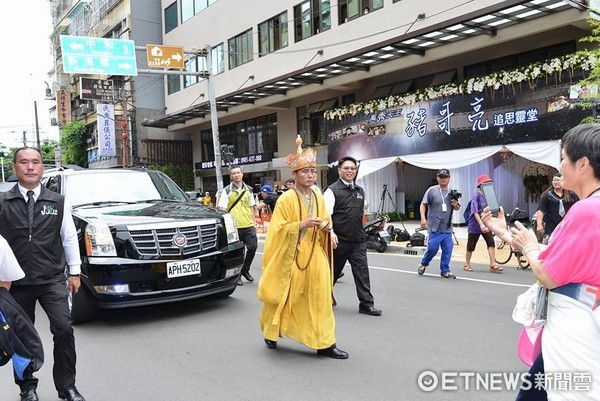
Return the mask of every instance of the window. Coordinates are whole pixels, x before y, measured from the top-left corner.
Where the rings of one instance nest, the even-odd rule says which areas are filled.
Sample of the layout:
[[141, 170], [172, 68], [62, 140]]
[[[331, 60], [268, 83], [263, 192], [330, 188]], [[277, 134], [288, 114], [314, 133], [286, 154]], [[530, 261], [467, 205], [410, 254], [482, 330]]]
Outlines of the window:
[[233, 38], [228, 40], [229, 60], [229, 68], [232, 69], [253, 60], [252, 28], [243, 33]]
[[190, 18], [197, 14], [208, 6], [207, 4], [207, 0], [181, 0], [181, 17], [182, 23], [186, 21]]
[[288, 45], [288, 23], [287, 12], [285, 12], [263, 23], [259, 24], [259, 57], [285, 47]]
[[352, 104], [356, 102], [356, 96], [353, 92], [352, 94], [343, 95], [342, 98], [342, 106], [347, 106]]
[[338, 106], [338, 100], [335, 98], [311, 104], [307, 106], [302, 106], [297, 108], [297, 129], [305, 145], [320, 145], [327, 144], [327, 135], [330, 130], [332, 123], [324, 119], [324, 112]]
[[164, 15], [165, 21], [165, 33], [167, 33], [171, 31], [177, 27], [178, 25], [178, 21], [177, 16], [178, 12], [177, 7], [177, 2], [175, 2], [168, 6], [165, 10]]
[[[187, 71], [194, 72], [207, 71], [206, 58], [201, 56], [199, 57], [194, 57], [187, 60], [185, 64], [185, 68]], [[201, 81], [203, 78], [197, 75], [184, 75], [184, 87], [188, 87], [197, 83]]]
[[179, 75], [167, 75], [168, 95], [172, 94], [177, 92], [181, 90], [181, 76]]
[[211, 48], [212, 64], [212, 74], [214, 75], [225, 72], [225, 60], [224, 47], [223, 43], [219, 43], [221, 44], [215, 46]]
[[[272, 114], [219, 127], [220, 136], [219, 140], [221, 144], [233, 145], [235, 150], [235, 157], [239, 157], [265, 153], [272, 153], [277, 152], [278, 148], [277, 135], [277, 121], [276, 114]], [[212, 130], [202, 130], [201, 137], [202, 160], [207, 161], [214, 160], [214, 155], [212, 134]]]
[[537, 61], [541, 62], [552, 58], [557, 57], [574, 52], [576, 48], [575, 42], [571, 41], [563, 43], [533, 50], [497, 59], [482, 62], [464, 67], [463, 72], [465, 80], [466, 79], [485, 75], [495, 71], [507, 70], [525, 66]]
[[297, 42], [331, 28], [330, 4], [329, 0], [307, 0], [294, 7], [294, 15], [295, 41]]
[[383, 0], [340, 0], [338, 6], [339, 19], [339, 23], [341, 24], [348, 21], [367, 14], [371, 11], [383, 8]]

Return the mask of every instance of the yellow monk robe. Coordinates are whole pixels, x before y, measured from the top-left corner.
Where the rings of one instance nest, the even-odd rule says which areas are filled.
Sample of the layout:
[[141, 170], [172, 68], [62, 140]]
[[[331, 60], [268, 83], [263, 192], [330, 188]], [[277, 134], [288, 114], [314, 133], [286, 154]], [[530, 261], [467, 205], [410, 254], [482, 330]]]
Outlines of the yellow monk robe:
[[302, 233], [298, 243], [300, 221], [306, 219], [311, 208], [313, 216], [331, 222], [325, 207], [324, 200], [320, 192], [312, 191], [312, 207], [308, 209], [307, 202], [294, 190], [289, 190], [280, 196], [268, 229], [262, 264], [262, 275], [258, 287], [258, 299], [264, 303], [260, 318], [260, 322], [265, 339], [277, 341], [279, 336], [291, 338], [313, 349], [325, 349], [335, 343], [335, 323], [332, 304], [333, 267], [330, 234], [316, 228], [309, 228]]

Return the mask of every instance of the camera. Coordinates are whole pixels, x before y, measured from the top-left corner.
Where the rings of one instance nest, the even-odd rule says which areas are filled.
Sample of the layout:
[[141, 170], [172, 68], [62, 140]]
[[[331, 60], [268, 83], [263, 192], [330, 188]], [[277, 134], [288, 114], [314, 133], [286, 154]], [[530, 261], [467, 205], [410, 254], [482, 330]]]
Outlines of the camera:
[[457, 200], [457, 201], [462, 197], [462, 193], [458, 192], [459, 191], [455, 189], [451, 189], [448, 194], [449, 198], [452, 200]]

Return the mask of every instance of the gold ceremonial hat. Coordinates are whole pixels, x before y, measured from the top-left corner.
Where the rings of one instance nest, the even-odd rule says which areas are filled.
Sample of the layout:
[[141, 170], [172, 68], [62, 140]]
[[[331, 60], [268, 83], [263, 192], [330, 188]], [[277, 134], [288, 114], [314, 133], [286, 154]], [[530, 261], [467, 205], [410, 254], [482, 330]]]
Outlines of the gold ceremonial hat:
[[302, 149], [302, 140], [299, 134], [296, 139], [297, 150], [295, 154], [294, 153], [290, 154], [285, 158], [292, 172], [308, 167], [316, 167], [316, 152], [314, 149], [310, 148], [303, 152]]

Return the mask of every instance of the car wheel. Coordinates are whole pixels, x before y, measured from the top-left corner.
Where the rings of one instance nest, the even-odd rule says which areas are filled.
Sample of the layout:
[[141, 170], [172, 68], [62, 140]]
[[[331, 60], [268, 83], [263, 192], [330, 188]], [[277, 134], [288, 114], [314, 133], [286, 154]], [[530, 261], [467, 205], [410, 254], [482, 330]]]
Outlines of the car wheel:
[[89, 291], [82, 285], [77, 293], [70, 295], [71, 316], [74, 324], [87, 322], [95, 319], [98, 313], [98, 309]]

